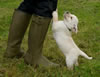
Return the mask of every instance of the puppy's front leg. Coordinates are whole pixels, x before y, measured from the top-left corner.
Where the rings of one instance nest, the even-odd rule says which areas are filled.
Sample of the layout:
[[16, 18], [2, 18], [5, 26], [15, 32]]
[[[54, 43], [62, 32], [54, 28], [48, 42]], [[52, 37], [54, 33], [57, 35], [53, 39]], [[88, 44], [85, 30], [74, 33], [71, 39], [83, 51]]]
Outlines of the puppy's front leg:
[[54, 10], [52, 14], [53, 18], [53, 22], [59, 21], [58, 20], [58, 11], [56, 10], [55, 12]]

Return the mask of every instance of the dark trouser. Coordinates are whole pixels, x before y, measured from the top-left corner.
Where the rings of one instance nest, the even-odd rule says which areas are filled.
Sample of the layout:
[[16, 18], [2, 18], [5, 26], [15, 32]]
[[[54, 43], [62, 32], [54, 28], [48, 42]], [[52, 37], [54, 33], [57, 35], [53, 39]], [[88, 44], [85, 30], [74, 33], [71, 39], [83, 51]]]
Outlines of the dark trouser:
[[46, 17], [50, 17], [51, 19], [52, 15], [52, 13], [55, 9], [56, 11], [57, 5], [57, 0], [24, 0], [20, 5], [18, 8], [20, 10], [26, 12], [30, 14], [34, 14], [33, 13], [40, 16]]

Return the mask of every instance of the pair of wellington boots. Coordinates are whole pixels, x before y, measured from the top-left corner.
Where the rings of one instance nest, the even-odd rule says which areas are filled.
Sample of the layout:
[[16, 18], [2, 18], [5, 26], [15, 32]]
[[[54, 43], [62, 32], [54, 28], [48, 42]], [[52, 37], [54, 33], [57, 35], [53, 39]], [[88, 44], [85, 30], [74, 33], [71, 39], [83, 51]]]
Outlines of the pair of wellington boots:
[[[42, 53], [43, 43], [48, 29], [50, 21], [51, 21], [51, 19], [47, 17], [43, 17], [36, 15], [31, 15], [27, 13], [23, 12], [19, 10], [15, 10], [13, 17], [11, 26], [10, 27], [9, 35], [8, 39], [8, 43], [6, 51], [4, 54], [4, 57], [8, 58], [12, 58], [16, 57], [18, 58], [22, 57], [24, 55], [24, 58], [25, 63], [29, 64], [34, 66], [41, 65], [45, 67], [56, 66], [57, 66], [59, 65], [51, 62], [46, 58], [42, 55]], [[28, 50], [25, 55], [24, 54], [24, 52], [25, 51], [21, 50], [21, 46], [22, 40], [26, 31], [27, 28], [29, 24], [31, 18], [32, 18], [32, 22], [31, 22], [29, 30], [28, 43]]]

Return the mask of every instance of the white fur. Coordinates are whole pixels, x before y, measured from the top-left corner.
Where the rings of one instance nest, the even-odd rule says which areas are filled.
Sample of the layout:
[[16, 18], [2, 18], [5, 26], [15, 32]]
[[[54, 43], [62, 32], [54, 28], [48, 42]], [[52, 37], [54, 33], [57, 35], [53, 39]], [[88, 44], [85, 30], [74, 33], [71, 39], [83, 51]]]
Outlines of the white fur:
[[[66, 63], [68, 68], [72, 70], [74, 65], [78, 66], [78, 56], [80, 55], [88, 59], [92, 59], [92, 57], [88, 57], [84, 52], [80, 50], [74, 42], [71, 36], [71, 32], [73, 32], [77, 33], [78, 29], [77, 30], [78, 18], [76, 16], [68, 12], [64, 14], [64, 20], [60, 21], [58, 21], [58, 16], [57, 11], [54, 11], [53, 14], [53, 22], [52, 27], [54, 39], [55, 39], [58, 46], [65, 56], [66, 58]], [[71, 31], [68, 30], [71, 29]]]

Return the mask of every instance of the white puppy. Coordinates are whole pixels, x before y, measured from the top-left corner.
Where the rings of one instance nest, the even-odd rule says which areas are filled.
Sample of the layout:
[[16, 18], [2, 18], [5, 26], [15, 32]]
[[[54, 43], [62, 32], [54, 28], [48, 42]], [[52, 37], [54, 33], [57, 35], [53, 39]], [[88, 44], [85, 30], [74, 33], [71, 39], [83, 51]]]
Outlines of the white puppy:
[[52, 27], [54, 39], [55, 39], [58, 46], [61, 50], [65, 56], [66, 57], [66, 61], [67, 67], [71, 70], [73, 70], [73, 66], [75, 65], [78, 66], [78, 56], [80, 56], [80, 55], [88, 59], [92, 59], [92, 57], [88, 57], [84, 52], [80, 50], [74, 42], [71, 36], [71, 32], [73, 32], [77, 33], [78, 31], [77, 27], [78, 23], [78, 18], [74, 15], [68, 12], [65, 12], [64, 15], [64, 20], [60, 21], [58, 21], [58, 15], [57, 11], [54, 11], [53, 14], [53, 22]]

